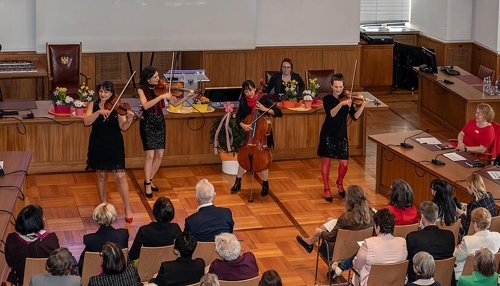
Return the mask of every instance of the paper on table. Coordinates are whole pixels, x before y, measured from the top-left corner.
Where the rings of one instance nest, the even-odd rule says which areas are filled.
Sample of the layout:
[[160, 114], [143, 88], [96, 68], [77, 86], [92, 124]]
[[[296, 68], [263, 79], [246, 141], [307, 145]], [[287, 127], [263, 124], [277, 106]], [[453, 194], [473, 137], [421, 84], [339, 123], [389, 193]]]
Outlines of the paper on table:
[[487, 172], [491, 177], [493, 179], [500, 179], [500, 171], [487, 171]]
[[416, 138], [415, 140], [421, 144], [433, 144], [433, 145], [437, 144], [441, 144], [441, 142], [437, 139], [434, 137], [425, 137], [423, 138]]
[[465, 160], [467, 159], [457, 153], [453, 152], [449, 153], [446, 153], [442, 155], [453, 161], [458, 161]]
[[329, 221], [323, 224], [323, 225], [329, 232], [332, 231], [332, 230], [335, 226], [337, 222], [337, 219], [333, 219]]

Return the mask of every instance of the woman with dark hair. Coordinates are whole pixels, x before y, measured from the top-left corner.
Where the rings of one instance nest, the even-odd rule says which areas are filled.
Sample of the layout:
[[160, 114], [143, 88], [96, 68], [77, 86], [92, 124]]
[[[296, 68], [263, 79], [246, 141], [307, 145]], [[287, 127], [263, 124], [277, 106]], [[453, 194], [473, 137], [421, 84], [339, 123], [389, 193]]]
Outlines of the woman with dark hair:
[[[249, 115], [260, 110], [275, 117], [282, 117], [282, 112], [275, 104], [273, 107], [273, 103], [263, 92], [259, 101], [256, 100], [258, 95], [255, 84], [250, 80], [245, 80], [242, 84], [242, 92], [245, 96], [241, 96], [238, 110], [236, 114], [236, 119], [240, 127], [246, 132], [250, 132], [252, 129], [251, 125], [245, 124], [244, 120]], [[245, 171], [241, 166], [239, 166], [234, 185], [232, 186], [231, 191], [232, 195], [236, 192], [241, 189], [241, 179]], [[261, 195], [265, 196], [269, 193], [268, 176], [268, 170], [262, 170], [262, 188]], [[267, 138], [267, 147], [271, 149], [274, 145], [272, 129], [270, 134]]]
[[281, 278], [277, 271], [273, 270], [267, 270], [267, 271], [263, 273], [260, 281], [258, 286], [283, 286]]
[[132, 266], [131, 264], [127, 266], [126, 259], [120, 246], [112, 242], [108, 242], [102, 246], [102, 250], [100, 254], [102, 258], [102, 274], [90, 277], [88, 286], [138, 286], [142, 285], [140, 278], [136, 270]]
[[106, 203], [106, 188], [109, 170], [113, 173], [114, 180], [118, 191], [123, 201], [125, 208], [125, 221], [130, 224], [133, 220], [132, 211], [130, 206], [129, 193], [129, 189], [125, 172], [125, 159], [124, 142], [122, 132], [129, 129], [135, 119], [135, 115], [128, 113], [125, 115], [120, 115], [115, 111], [107, 110], [104, 105], [111, 97], [116, 96], [115, 88], [112, 82], [108, 81], [104, 81], [98, 84], [97, 89], [100, 96], [94, 101], [89, 103], [83, 121], [84, 125], [88, 126], [92, 125], [92, 129], [89, 140], [87, 165], [86, 171], [95, 171], [97, 175], [97, 187], [101, 203]]
[[280, 72], [274, 73], [269, 80], [266, 88], [265, 93], [268, 94], [272, 92], [275, 94], [280, 94], [285, 93], [285, 87], [286, 89], [285, 83], [289, 82], [289, 81], [293, 80], [297, 81], [298, 88], [297, 93], [299, 97], [300, 97], [305, 89], [305, 84], [302, 78], [298, 74], [293, 71], [293, 65], [292, 60], [288, 58], [284, 58], [280, 66]]
[[338, 176], [336, 183], [339, 195], [343, 198], [345, 197], [345, 191], [343, 185], [343, 181], [348, 169], [348, 158], [349, 160], [347, 129], [347, 116], [349, 115], [353, 120], [357, 120], [361, 115], [368, 101], [364, 101], [356, 111], [351, 99], [346, 98], [342, 100], [340, 98], [344, 88], [344, 78], [342, 74], [335, 74], [331, 82], [332, 92], [323, 98], [324, 109], [326, 113], [326, 117], [321, 129], [317, 153], [318, 156], [322, 157], [322, 162], [321, 171], [324, 187], [324, 197], [327, 202], [332, 202], [332, 198], [330, 190], [330, 183], [329, 179], [330, 171], [331, 159], [339, 159]]
[[412, 189], [406, 181], [400, 179], [396, 179], [392, 184], [389, 194], [389, 205], [384, 207], [390, 210], [395, 217], [395, 225], [405, 225], [417, 223], [419, 222], [418, 217], [417, 210], [415, 206], [413, 205], [414, 201], [414, 197]]
[[9, 234], [5, 242], [5, 259], [11, 270], [6, 280], [15, 285], [23, 285], [25, 265], [26, 258], [45, 258], [49, 256], [53, 250], [59, 248], [59, 244], [58, 239], [55, 233], [50, 233], [44, 230], [43, 209], [38, 205], [28, 205], [21, 210], [16, 220], [15, 227], [15, 232]]
[[73, 265], [72, 253], [65, 247], [63, 247], [53, 251], [47, 260], [46, 265], [46, 270], [49, 274], [37, 274], [32, 277], [30, 282], [30, 286], [50, 286], [54, 285], [77, 286], [81, 286], [82, 282], [80, 277], [73, 275], [69, 275]]
[[173, 244], [176, 236], [176, 235], [182, 231], [177, 223], [171, 223], [171, 222], [175, 215], [174, 207], [171, 200], [162, 196], [157, 199], [153, 207], [153, 213], [155, 220], [147, 225], [141, 226], [138, 231], [129, 252], [130, 259], [135, 260], [139, 258], [140, 252], [142, 246], [151, 247], [167, 246]]
[[152, 199], [152, 191], [160, 191], [152, 182], [152, 181], [161, 164], [166, 143], [166, 127], [163, 112], [167, 101], [174, 106], [181, 104], [195, 93], [191, 90], [187, 96], [176, 100], [169, 91], [157, 96], [154, 91], [155, 86], [157, 86], [160, 79], [157, 69], [151, 66], [146, 66], [141, 73], [140, 85], [137, 91], [143, 111], [144, 120], [140, 120], [140, 134], [143, 146], [146, 156], [144, 166], [144, 178], [145, 196]]
[[455, 203], [453, 202], [451, 189], [450, 185], [446, 180], [441, 178], [438, 178], [431, 181], [430, 185], [431, 193], [434, 197], [433, 202], [438, 206], [439, 210], [438, 217], [438, 221], [447, 226], [453, 225], [458, 219], [458, 215]]

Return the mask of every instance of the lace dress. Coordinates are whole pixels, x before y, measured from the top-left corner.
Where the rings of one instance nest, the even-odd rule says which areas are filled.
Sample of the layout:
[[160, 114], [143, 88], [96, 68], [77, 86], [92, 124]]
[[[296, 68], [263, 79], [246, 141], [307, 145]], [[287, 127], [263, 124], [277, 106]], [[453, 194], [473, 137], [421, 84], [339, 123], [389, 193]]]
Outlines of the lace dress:
[[[166, 133], [166, 129], [165, 120], [163, 114], [163, 99], [152, 107], [146, 110], [144, 110], [143, 114], [144, 120], [140, 120], [140, 134], [144, 150], [150, 150], [165, 149]], [[156, 96], [152, 90], [148, 88], [141, 85], [141, 89], [142, 89], [148, 101], [156, 97]]]

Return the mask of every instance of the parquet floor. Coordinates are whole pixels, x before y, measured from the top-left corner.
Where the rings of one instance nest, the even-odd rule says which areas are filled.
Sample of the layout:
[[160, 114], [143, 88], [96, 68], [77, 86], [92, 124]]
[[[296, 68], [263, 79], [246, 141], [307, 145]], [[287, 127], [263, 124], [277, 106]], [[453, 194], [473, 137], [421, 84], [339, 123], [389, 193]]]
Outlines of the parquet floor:
[[[127, 228], [130, 233], [130, 245], [139, 227], [150, 222], [152, 217], [151, 210], [155, 198], [162, 196], [170, 198], [175, 206], [175, 222], [183, 228], [185, 217], [196, 212], [195, 185], [200, 179], [206, 178], [214, 184], [216, 190], [215, 205], [231, 208], [235, 222], [235, 234], [241, 241], [243, 251], [252, 251], [257, 258], [259, 268], [261, 273], [269, 269], [275, 269], [280, 273], [285, 285], [314, 285], [316, 256], [314, 251], [310, 255], [295, 241], [295, 235], [308, 235], [328, 217], [338, 217], [343, 211], [344, 207], [341, 198], [335, 195], [333, 203], [326, 202], [322, 196], [322, 184], [320, 171], [321, 159], [279, 161], [273, 162], [269, 173], [270, 195], [264, 198], [260, 196], [260, 178], [254, 181], [254, 203], [248, 203], [251, 181], [250, 175], [246, 174], [243, 179], [241, 193], [230, 195], [230, 189], [235, 177], [221, 173], [220, 165], [206, 165], [187, 167], [162, 168], [155, 178], [155, 183], [160, 189], [160, 193], [155, 193], [153, 199], [147, 199], [143, 194], [143, 180], [142, 169], [127, 169], [127, 175], [134, 218], [133, 224], [125, 224], [123, 207], [111, 175], [109, 179], [107, 198], [117, 209], [120, 216], [113, 226]], [[61, 245], [68, 247], [77, 258], [83, 249], [82, 238], [84, 234], [95, 232], [97, 228], [91, 217], [92, 211], [99, 202], [93, 173], [78, 172], [53, 174], [29, 175], [26, 180], [26, 195], [30, 203], [40, 204], [44, 209], [48, 230], [57, 234]], [[374, 95], [390, 106], [390, 111], [367, 112], [368, 119], [367, 134], [372, 134], [431, 128], [430, 133], [440, 138], [453, 138], [457, 134], [451, 134], [418, 112], [416, 104], [417, 95], [406, 91], [399, 91], [390, 95], [385, 91], [371, 91]], [[370, 206], [379, 208], [387, 204], [387, 199], [374, 192], [375, 184], [375, 144], [367, 140], [367, 156], [351, 157], [347, 176], [344, 185], [357, 184], [363, 187], [366, 192]], [[327, 284], [326, 265], [320, 261], [318, 284]], [[331, 187], [335, 186], [336, 174], [336, 163], [332, 162]]]

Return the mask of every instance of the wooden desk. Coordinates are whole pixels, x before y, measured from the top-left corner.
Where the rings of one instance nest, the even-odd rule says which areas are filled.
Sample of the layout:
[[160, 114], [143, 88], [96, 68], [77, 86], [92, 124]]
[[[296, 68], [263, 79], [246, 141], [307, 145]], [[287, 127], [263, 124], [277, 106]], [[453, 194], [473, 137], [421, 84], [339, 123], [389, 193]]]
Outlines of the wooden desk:
[[42, 101], [44, 99], [45, 87], [45, 78], [48, 77], [47, 71], [40, 62], [34, 60], [33, 64], [37, 70], [36, 72], [26, 72], [4, 73], [0, 73], [0, 80], [5, 79], [29, 79], [34, 78], [36, 81], [36, 87], [35, 100], [38, 100], [38, 80], [40, 77], [42, 84], [42, 90], [41, 97]]
[[[433, 119], [437, 120], [458, 134], [468, 121], [474, 118], [474, 113], [478, 104], [484, 102], [489, 104], [495, 110], [500, 110], [500, 97], [494, 97], [486, 95], [474, 87], [476, 85], [466, 83], [455, 76], [447, 74], [438, 67], [438, 74], [431, 74], [425, 73], [420, 75], [419, 82], [419, 98], [418, 102], [419, 110]], [[471, 75], [468, 72], [458, 67], [453, 67], [457, 70], [460, 71], [461, 75]], [[451, 80], [455, 84], [444, 84], [443, 79]], [[418, 67], [412, 68], [418, 72]]]
[[[413, 190], [415, 199], [414, 203], [417, 207], [423, 200], [432, 200], [429, 184], [432, 180], [439, 177], [447, 180], [451, 185], [455, 195], [463, 202], [468, 202], [473, 199], [467, 192], [467, 188], [464, 180], [475, 171], [481, 170], [481, 168], [466, 168], [454, 162], [443, 156], [439, 156], [438, 159], [446, 163], [444, 166], [437, 166], [431, 163], [431, 160], [436, 158], [438, 154], [451, 152], [442, 150], [438, 151], [432, 151], [424, 147], [412, 139], [408, 139], [406, 142], [411, 144], [415, 147], [411, 149], [405, 149], [399, 146], [400, 142], [403, 142], [405, 138], [419, 133], [419, 131], [415, 131], [372, 135], [368, 136], [369, 139], [377, 143], [376, 174], [376, 191], [387, 197], [392, 183], [396, 179], [402, 179], [409, 183]], [[494, 198], [500, 198], [500, 189], [497, 184], [485, 178], [484, 180], [487, 190], [492, 193]], [[424, 133], [416, 137], [433, 137], [431, 135]], [[497, 208], [500, 208], [500, 202], [497, 202]], [[394, 144], [398, 146], [387, 146]]]
[[[7, 174], [9, 173], [21, 170], [27, 171], [31, 158], [31, 152], [6, 152], [0, 151], [0, 161], [4, 161], [4, 171], [6, 175], [0, 177], [0, 236], [3, 241], [6, 241], [6, 238], [9, 233], [14, 231], [14, 227], [11, 223], [15, 223], [15, 218], [20, 211], [24, 206], [24, 201], [18, 198], [24, 198], [24, 186], [25, 172], [18, 172], [11, 174]], [[5, 260], [5, 255], [1, 254], [0, 257], [0, 281], [6, 281], [7, 275], [9, 268]], [[2, 251], [5, 247], [3, 244]]]

